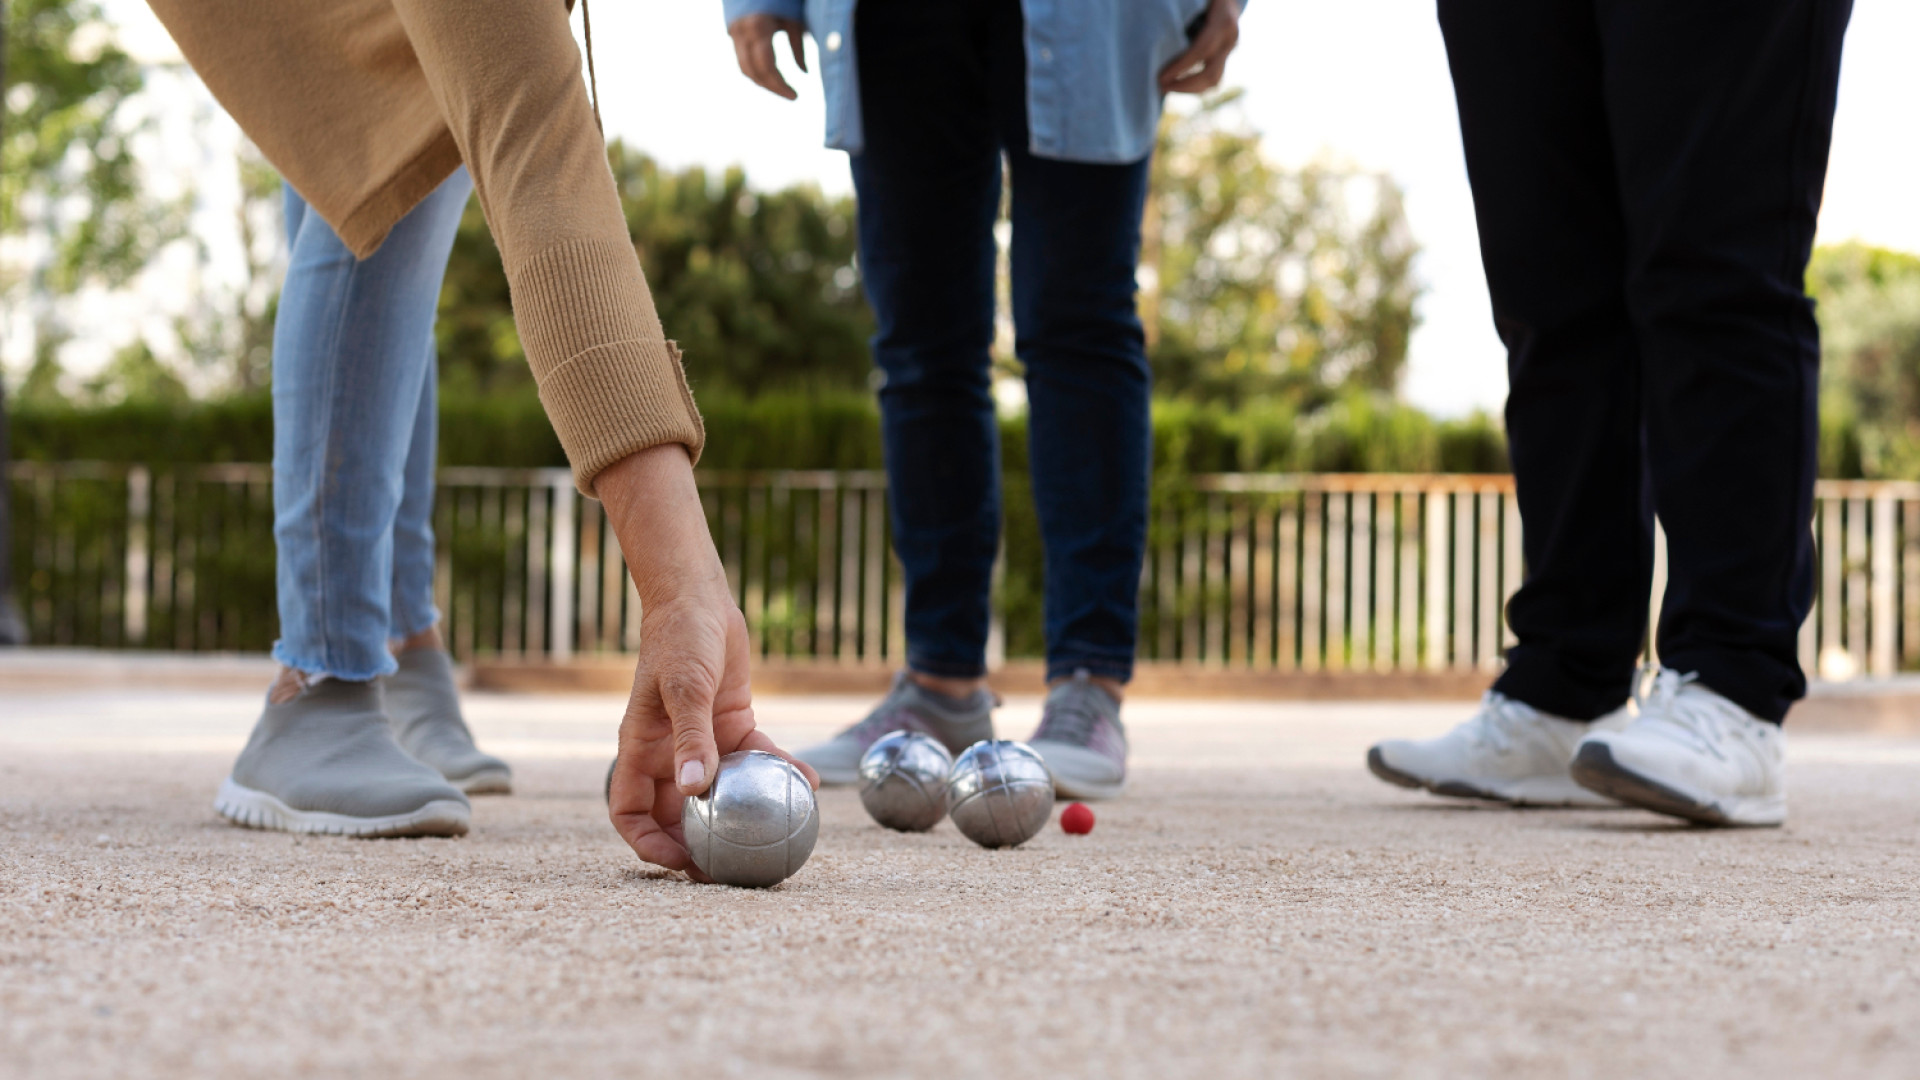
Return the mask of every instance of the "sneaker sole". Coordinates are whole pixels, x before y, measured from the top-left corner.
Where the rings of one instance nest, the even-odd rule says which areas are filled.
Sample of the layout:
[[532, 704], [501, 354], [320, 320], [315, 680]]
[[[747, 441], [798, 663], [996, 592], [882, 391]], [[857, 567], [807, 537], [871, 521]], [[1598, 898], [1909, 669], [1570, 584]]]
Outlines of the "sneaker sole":
[[1605, 743], [1590, 743], [1579, 747], [1571, 768], [1573, 778], [1584, 787], [1632, 806], [1706, 825], [1722, 827], [1777, 827], [1785, 822], [1785, 796], [1762, 798], [1745, 797], [1717, 801], [1705, 800], [1629, 769], [1617, 761]]
[[1479, 786], [1464, 780], [1427, 781], [1389, 766], [1378, 747], [1369, 748], [1367, 759], [1369, 770], [1377, 777], [1399, 787], [1424, 790], [1446, 797], [1496, 802], [1519, 807], [1577, 809], [1619, 809], [1620, 803], [1573, 780], [1545, 780], [1535, 783], [1522, 782], [1505, 791]]
[[1054, 784], [1056, 796], [1060, 798], [1093, 801], [1099, 801], [1117, 798], [1123, 793], [1126, 785], [1125, 779], [1115, 782], [1094, 782], [1080, 781], [1055, 775]]
[[462, 836], [469, 831], [470, 811], [464, 804], [450, 800], [435, 800], [408, 814], [366, 818], [316, 811], [301, 811], [293, 809], [274, 796], [236, 784], [230, 778], [224, 781], [214, 803], [216, 811], [233, 823], [250, 828], [306, 834], [333, 835], [366, 838], [388, 838], [430, 836]]
[[472, 795], [492, 794], [503, 795], [512, 794], [511, 772], [507, 769], [484, 769], [462, 779], [447, 778], [450, 782], [465, 794]]

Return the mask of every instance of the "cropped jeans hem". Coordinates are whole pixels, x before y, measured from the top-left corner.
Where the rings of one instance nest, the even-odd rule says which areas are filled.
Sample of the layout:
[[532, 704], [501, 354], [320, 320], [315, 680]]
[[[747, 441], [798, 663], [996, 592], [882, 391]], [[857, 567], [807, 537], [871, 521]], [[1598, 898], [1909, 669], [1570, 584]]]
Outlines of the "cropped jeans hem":
[[989, 674], [985, 662], [973, 663], [928, 658], [908, 652], [907, 667], [913, 673], [939, 678], [980, 679]]

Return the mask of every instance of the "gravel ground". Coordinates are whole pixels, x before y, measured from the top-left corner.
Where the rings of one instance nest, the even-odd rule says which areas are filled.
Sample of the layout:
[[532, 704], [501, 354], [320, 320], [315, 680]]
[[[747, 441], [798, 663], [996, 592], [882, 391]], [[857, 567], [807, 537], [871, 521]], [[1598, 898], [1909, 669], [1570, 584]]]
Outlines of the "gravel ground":
[[[459, 841], [306, 840], [228, 827], [212, 815], [209, 799], [250, 724], [257, 695], [236, 692], [0, 690], [0, 1076], [687, 1076], [1034, 1076], [1920, 1074], [1920, 740], [1832, 736], [1791, 738], [1793, 821], [1783, 830], [1733, 833], [1687, 829], [1639, 812], [1518, 812], [1448, 803], [1381, 785], [1362, 770], [1363, 746], [1386, 733], [1436, 733], [1465, 714], [1462, 706], [1143, 702], [1131, 708], [1137, 779], [1086, 838], [1050, 830], [1013, 852], [975, 849], [945, 823], [929, 835], [897, 836], [870, 824], [850, 791], [825, 792], [817, 853], [798, 876], [771, 892], [697, 886], [638, 865], [605, 825], [599, 796], [616, 699], [474, 696], [469, 707], [485, 744], [516, 762], [519, 794], [477, 801], [474, 832]], [[821, 736], [865, 704], [845, 699], [764, 700], [764, 722], [789, 744]], [[1038, 702], [1014, 700], [1002, 733], [1026, 734]]]

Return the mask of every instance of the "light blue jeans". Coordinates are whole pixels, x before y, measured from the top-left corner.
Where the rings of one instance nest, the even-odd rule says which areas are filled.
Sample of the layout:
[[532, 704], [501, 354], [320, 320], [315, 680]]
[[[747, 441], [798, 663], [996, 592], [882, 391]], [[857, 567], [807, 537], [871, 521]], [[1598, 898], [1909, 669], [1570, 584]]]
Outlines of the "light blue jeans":
[[405, 217], [373, 256], [360, 261], [289, 185], [283, 193], [290, 257], [274, 333], [273, 369], [275, 538], [281, 636], [273, 648], [274, 659], [300, 671], [360, 682], [395, 671], [388, 642], [432, 627], [441, 617], [433, 601], [434, 539], [431, 523], [436, 452], [437, 366], [433, 327], [447, 260], [472, 185], [462, 168]]

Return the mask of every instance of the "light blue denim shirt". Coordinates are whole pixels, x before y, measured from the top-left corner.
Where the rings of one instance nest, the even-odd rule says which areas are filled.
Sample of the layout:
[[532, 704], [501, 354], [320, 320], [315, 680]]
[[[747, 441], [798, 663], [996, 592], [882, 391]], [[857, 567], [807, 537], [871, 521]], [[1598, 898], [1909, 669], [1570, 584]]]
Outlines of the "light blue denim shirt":
[[[1162, 104], [1156, 78], [1161, 68], [1187, 47], [1186, 27], [1205, 10], [1208, 0], [1022, 0], [1026, 23], [1027, 87], [1031, 153], [1042, 157], [1093, 163], [1131, 163], [1145, 157], [1152, 149]], [[826, 104], [826, 144], [856, 154], [864, 147], [854, 37], [854, 0], [722, 0], [727, 23], [749, 14], [766, 14], [803, 21], [816, 41]]]

